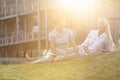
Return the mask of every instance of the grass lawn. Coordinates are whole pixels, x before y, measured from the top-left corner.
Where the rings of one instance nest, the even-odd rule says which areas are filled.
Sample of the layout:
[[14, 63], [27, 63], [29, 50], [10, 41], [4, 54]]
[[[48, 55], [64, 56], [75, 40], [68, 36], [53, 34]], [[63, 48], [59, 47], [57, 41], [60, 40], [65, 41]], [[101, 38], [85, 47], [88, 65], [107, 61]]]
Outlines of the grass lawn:
[[82, 57], [66, 61], [58, 62], [49, 63], [35, 64], [27, 64], [9, 65], [0, 65], [0, 80], [120, 80], [120, 50], [117, 50], [111, 53], [106, 53], [101, 55], [91, 56]]

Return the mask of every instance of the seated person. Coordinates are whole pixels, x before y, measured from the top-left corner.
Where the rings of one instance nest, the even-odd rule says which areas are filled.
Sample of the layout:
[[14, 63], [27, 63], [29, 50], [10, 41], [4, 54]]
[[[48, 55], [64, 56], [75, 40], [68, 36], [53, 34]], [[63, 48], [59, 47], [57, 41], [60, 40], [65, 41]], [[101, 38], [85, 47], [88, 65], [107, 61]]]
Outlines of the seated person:
[[97, 29], [95, 30], [91, 30], [86, 39], [82, 44], [83, 45], [78, 46], [79, 50], [79, 54], [83, 56], [84, 55], [89, 55], [101, 53], [103, 51], [113, 51], [115, 47], [114, 42], [113, 44], [113, 40], [111, 36], [110, 27], [108, 21], [104, 18], [100, 18], [99, 20], [98, 18], [97, 25]]
[[[56, 61], [63, 59], [75, 57], [78, 53], [78, 49], [75, 42], [72, 30], [71, 30], [65, 27], [67, 26], [66, 18], [62, 17], [59, 17], [56, 21], [55, 25], [55, 29], [51, 32], [49, 34], [49, 39], [50, 49], [46, 54], [46, 55], [38, 59], [31, 62], [29, 63], [35, 63], [46, 62], [50, 62], [51, 60]], [[70, 51], [69, 47], [71, 41], [74, 51], [73, 53], [70, 53]], [[29, 56], [25, 56], [28, 57], [26, 58], [30, 60]]]

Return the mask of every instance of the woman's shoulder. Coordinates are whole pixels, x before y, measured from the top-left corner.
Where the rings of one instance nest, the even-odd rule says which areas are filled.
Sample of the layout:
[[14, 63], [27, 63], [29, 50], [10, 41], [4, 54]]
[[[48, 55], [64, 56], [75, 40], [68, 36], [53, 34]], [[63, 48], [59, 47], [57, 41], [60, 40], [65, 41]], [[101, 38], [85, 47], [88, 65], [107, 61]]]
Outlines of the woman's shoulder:
[[73, 30], [68, 28], [66, 28], [65, 27], [64, 32], [70, 33], [73, 33]]
[[90, 30], [89, 34], [94, 34], [98, 32], [98, 30], [94, 29], [92, 30]]
[[52, 36], [56, 34], [57, 33], [56, 29], [53, 29], [49, 34], [49, 36]]
[[72, 29], [68, 28], [64, 28], [64, 30], [68, 31], [72, 31]]
[[89, 31], [91, 32], [97, 32], [99, 30], [93, 29], [91, 30]]

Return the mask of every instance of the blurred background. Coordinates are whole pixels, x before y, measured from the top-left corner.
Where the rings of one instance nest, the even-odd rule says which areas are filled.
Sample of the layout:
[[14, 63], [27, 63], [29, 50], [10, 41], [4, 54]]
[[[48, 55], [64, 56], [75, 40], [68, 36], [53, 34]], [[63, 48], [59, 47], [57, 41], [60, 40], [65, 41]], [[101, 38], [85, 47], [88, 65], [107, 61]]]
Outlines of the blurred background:
[[25, 53], [27, 52], [31, 53], [31, 56], [37, 56], [41, 55], [42, 51], [49, 48], [48, 41], [48, 34], [53, 28], [54, 21], [56, 16], [62, 15], [68, 17], [70, 21], [69, 26], [69, 27], [73, 29], [76, 37], [76, 40], [77, 44], [81, 44], [84, 40], [91, 29], [95, 29], [96, 27], [96, 22], [98, 18], [104, 17], [109, 20], [112, 35], [114, 42], [117, 46], [118, 47], [119, 46], [118, 41], [120, 37], [120, 0], [0, 0], [0, 58], [23, 58], [25, 57]]

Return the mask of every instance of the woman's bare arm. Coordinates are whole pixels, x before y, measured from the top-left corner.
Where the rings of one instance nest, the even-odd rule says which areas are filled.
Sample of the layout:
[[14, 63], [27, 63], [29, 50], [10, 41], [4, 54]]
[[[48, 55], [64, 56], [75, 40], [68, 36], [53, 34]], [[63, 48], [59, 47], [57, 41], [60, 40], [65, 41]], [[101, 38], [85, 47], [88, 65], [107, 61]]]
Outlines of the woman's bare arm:
[[80, 54], [78, 52], [78, 48], [76, 44], [75, 39], [74, 37], [70, 37], [71, 42], [76, 55]]
[[57, 53], [54, 41], [52, 39], [50, 42], [49, 40], [50, 47], [53, 53], [56, 54]]
[[93, 54], [89, 51], [89, 50], [87, 46], [83, 46], [84, 51], [89, 55]]

